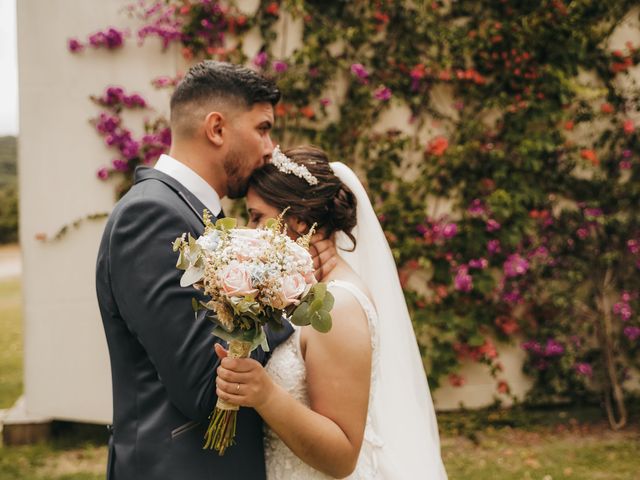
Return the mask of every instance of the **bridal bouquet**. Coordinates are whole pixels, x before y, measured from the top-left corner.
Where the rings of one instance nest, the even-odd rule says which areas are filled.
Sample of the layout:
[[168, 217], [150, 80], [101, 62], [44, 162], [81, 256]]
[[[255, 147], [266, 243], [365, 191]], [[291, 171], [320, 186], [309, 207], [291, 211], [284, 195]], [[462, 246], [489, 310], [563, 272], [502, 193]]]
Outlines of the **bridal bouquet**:
[[[297, 326], [311, 325], [320, 332], [330, 331], [332, 321], [330, 313], [334, 300], [326, 285], [315, 281], [312, 258], [307, 249], [312, 232], [294, 242], [287, 236], [283, 221], [284, 212], [276, 219], [269, 220], [263, 229], [236, 228], [236, 220], [229, 218], [220, 219], [213, 225], [209, 211], [204, 211], [205, 230], [203, 235], [196, 239], [185, 233], [173, 243], [173, 252], [180, 252], [176, 267], [184, 271], [180, 283], [183, 287], [192, 286], [204, 292], [209, 301], [191, 301], [195, 311], [206, 310], [205, 314], [214, 324], [213, 334], [229, 342], [229, 357], [246, 357], [259, 346], [269, 351], [264, 328], [267, 324], [273, 329], [282, 328], [285, 317]], [[215, 409], [211, 414], [209, 427], [205, 435], [204, 449], [214, 448], [221, 456], [233, 442], [236, 426], [237, 406], [218, 399]]]

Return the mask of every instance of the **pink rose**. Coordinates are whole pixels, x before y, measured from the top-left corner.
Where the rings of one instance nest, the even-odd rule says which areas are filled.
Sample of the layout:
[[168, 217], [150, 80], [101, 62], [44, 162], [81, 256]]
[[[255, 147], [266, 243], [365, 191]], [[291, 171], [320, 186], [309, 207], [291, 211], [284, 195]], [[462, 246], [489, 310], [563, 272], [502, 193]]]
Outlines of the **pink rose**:
[[285, 277], [282, 282], [282, 288], [280, 292], [280, 296], [286, 306], [293, 304], [297, 305], [299, 303], [299, 299], [304, 293], [307, 288], [307, 283], [302, 275], [296, 272], [295, 274]]
[[294, 256], [294, 261], [300, 265], [309, 269], [313, 270], [313, 261], [311, 255], [308, 250], [307, 250], [295, 242], [292, 242], [288, 245], [290, 253]]
[[251, 281], [251, 276], [245, 267], [238, 263], [230, 263], [219, 275], [220, 280], [224, 293], [228, 296], [242, 297], [249, 295], [254, 295], [259, 291], [253, 288]]
[[235, 229], [233, 232], [233, 242], [237, 260], [242, 261], [247, 261], [259, 255], [261, 250], [267, 249], [268, 245], [260, 236], [259, 231], [252, 229]]

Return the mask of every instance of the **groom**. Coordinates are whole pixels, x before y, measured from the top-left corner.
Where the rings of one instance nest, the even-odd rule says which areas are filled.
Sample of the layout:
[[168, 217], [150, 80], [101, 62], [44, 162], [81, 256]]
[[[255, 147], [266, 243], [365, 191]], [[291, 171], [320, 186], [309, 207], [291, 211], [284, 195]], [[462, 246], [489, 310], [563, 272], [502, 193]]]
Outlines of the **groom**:
[[[207, 419], [216, 402], [215, 374], [218, 360], [212, 345], [219, 340], [211, 335], [212, 323], [194, 316], [190, 302], [197, 292], [179, 286], [180, 272], [175, 266], [177, 259], [171, 248], [172, 241], [186, 231], [196, 237], [203, 233], [202, 211], [206, 208], [219, 219], [223, 214], [220, 202], [222, 197], [238, 198], [245, 194], [247, 182], [253, 171], [269, 160], [273, 147], [270, 134], [274, 121], [274, 105], [279, 101], [280, 93], [275, 84], [247, 68], [219, 62], [206, 61], [193, 67], [177, 87], [171, 98], [172, 147], [169, 155], [162, 155], [155, 168], [140, 167], [135, 171], [135, 184], [115, 207], [108, 220], [98, 254], [96, 278], [97, 295], [111, 359], [114, 415], [107, 471], [107, 480], [187, 480], [236, 478], [246, 480], [261, 480], [265, 478], [261, 420], [253, 409], [242, 408], [238, 414], [236, 444], [221, 457], [215, 452], [202, 449]], [[282, 332], [267, 332], [269, 346], [274, 349], [292, 333], [291, 325]], [[259, 361], [266, 362], [266, 354], [258, 348], [252, 355]]]

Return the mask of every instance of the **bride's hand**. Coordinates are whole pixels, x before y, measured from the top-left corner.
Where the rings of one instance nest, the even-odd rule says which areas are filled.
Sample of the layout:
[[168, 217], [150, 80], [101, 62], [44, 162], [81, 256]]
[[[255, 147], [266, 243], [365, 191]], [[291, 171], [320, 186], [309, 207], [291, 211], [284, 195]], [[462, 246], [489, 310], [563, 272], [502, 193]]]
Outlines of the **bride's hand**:
[[274, 390], [274, 383], [259, 362], [250, 358], [228, 358], [226, 349], [216, 343], [214, 347], [217, 354], [222, 360], [217, 370], [216, 387], [216, 394], [221, 399], [240, 406], [258, 408], [267, 403]]
[[310, 246], [309, 250], [313, 258], [316, 279], [320, 281], [330, 273], [334, 269], [337, 264], [337, 259], [338, 255], [333, 237], [325, 238], [319, 233], [315, 233], [311, 238]]

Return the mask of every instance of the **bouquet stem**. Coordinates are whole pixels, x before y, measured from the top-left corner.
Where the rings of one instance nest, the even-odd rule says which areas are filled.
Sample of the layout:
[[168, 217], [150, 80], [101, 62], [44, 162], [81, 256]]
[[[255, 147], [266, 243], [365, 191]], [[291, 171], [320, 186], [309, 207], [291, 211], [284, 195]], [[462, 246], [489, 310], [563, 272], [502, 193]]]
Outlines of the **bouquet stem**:
[[[203, 449], [213, 449], [217, 451], [220, 456], [224, 455], [227, 448], [235, 443], [234, 439], [236, 431], [236, 422], [239, 406], [229, 403], [222, 399], [218, 399], [214, 410], [209, 418], [210, 420], [209, 426], [205, 434], [205, 443]], [[237, 340], [230, 340], [229, 345], [228, 357], [233, 358], [247, 358], [251, 350], [251, 343]]]

